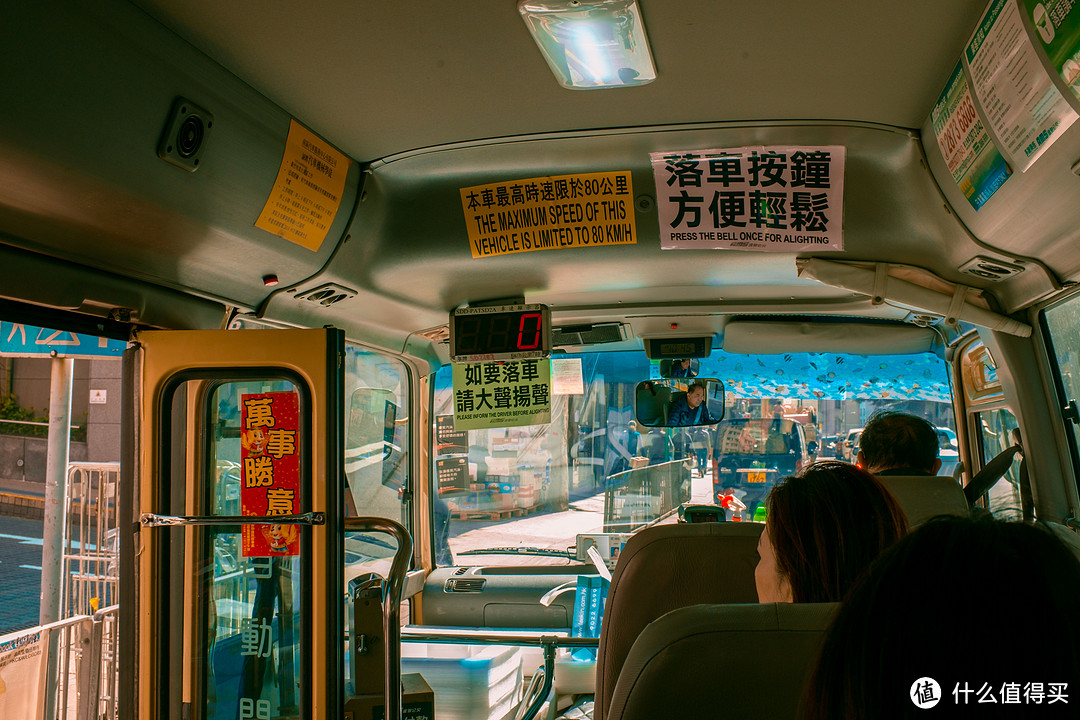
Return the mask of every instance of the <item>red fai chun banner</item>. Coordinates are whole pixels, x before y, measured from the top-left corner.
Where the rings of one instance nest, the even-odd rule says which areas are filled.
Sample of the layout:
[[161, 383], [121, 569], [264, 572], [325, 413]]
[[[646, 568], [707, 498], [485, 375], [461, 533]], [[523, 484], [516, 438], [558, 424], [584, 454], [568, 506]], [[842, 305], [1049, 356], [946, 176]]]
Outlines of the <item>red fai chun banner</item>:
[[[272, 392], [241, 395], [241, 415], [242, 423], [241, 446], [242, 468], [241, 513], [245, 516], [267, 516], [296, 514], [300, 512], [299, 481], [299, 459], [297, 448], [299, 419], [297, 394], [292, 392]], [[269, 524], [265, 525], [244, 525], [242, 532], [244, 557], [299, 555], [299, 527], [295, 525]]]

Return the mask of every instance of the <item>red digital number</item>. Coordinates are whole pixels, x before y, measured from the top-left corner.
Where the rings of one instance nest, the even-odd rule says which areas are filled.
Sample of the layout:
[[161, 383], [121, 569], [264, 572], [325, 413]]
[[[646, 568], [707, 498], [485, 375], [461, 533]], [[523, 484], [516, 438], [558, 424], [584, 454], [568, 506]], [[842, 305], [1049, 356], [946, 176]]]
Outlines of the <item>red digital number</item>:
[[[523, 314], [520, 318], [517, 341], [517, 350], [535, 350], [540, 348], [541, 344], [541, 326], [542, 324], [541, 313], [537, 312]], [[533, 321], [534, 325], [531, 329], [526, 328], [529, 321]], [[526, 342], [526, 335], [532, 335], [531, 340]]]

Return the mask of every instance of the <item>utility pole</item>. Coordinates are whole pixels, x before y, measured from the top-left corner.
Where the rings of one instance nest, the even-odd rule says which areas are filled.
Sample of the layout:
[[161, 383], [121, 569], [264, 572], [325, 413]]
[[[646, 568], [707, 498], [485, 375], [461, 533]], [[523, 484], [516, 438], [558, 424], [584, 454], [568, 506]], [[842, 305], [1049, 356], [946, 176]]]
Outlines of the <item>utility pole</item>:
[[[70, 422], [74, 359], [57, 357], [54, 352], [52, 357], [43, 535], [41, 594], [40, 601], [39, 624], [45, 625], [60, 620], [65, 518], [65, 496], [70, 440]], [[51, 636], [48, 651], [47, 680], [45, 687], [54, 687], [57, 663], [57, 645], [55, 636]], [[46, 711], [44, 717], [51, 718], [55, 716], [55, 696], [48, 692], [44, 699]]]

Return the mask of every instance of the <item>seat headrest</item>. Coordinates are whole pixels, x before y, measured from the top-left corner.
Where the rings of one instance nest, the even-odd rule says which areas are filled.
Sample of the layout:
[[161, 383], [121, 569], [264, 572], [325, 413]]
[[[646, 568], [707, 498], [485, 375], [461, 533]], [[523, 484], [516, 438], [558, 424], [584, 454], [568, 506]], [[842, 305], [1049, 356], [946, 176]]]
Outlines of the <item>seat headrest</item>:
[[754, 603], [757, 599], [754, 572], [758, 560], [756, 546], [764, 525], [760, 523], [681, 523], [647, 527], [631, 536], [621, 554], [614, 573], [604, 614], [599, 645], [595, 692], [594, 718], [603, 720], [611, 694], [627, 653], [640, 632], [650, 623], [671, 610], [701, 603]]
[[879, 475], [878, 477], [896, 497], [907, 516], [910, 528], [914, 528], [932, 517], [939, 515], [949, 515], [966, 516], [971, 512], [962, 487], [954, 478], [945, 476], [899, 476]]
[[607, 716], [608, 720], [651, 720], [655, 718], [795, 718], [807, 677], [813, 668], [827, 628], [840, 603], [783, 603], [738, 605], [697, 605], [669, 612], [645, 628], [632, 647], [618, 679]]

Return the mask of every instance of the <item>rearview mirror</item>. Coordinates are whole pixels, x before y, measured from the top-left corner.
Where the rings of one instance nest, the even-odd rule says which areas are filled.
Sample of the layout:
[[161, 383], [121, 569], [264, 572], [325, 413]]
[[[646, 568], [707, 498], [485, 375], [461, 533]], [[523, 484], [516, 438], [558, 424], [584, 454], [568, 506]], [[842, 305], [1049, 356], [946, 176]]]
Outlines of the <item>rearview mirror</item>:
[[639, 424], [649, 427], [680, 427], [713, 425], [723, 420], [725, 405], [725, 390], [722, 382], [714, 378], [696, 378], [686, 380], [674, 379], [652, 380], [638, 383], [635, 392], [635, 414]]

